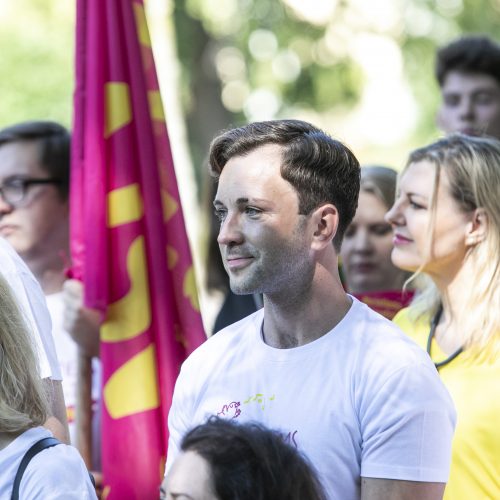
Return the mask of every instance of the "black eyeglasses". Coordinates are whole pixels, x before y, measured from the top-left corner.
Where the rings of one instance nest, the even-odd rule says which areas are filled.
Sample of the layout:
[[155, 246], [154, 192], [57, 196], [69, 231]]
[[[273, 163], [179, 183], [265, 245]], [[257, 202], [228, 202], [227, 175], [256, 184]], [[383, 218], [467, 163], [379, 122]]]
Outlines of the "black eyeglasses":
[[7, 204], [11, 205], [15, 205], [23, 201], [27, 194], [29, 187], [33, 185], [54, 184], [61, 184], [61, 180], [54, 178], [43, 178], [39, 179], [33, 178], [12, 177], [5, 180], [0, 186], [0, 195]]

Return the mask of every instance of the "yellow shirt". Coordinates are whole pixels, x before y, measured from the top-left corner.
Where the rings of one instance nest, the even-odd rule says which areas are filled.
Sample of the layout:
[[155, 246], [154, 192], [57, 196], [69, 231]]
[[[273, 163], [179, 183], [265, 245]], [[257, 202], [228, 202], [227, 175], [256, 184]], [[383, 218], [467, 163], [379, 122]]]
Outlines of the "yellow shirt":
[[[500, 359], [491, 362], [467, 361], [462, 354], [452, 361], [439, 369], [439, 373], [455, 404], [457, 415], [457, 424], [452, 449], [452, 461], [449, 481], [446, 487], [444, 500], [500, 500]], [[415, 322], [410, 319], [407, 308], [400, 311], [393, 320], [405, 333], [424, 349], [426, 349], [430, 326], [428, 321]], [[430, 348], [433, 361], [438, 362], [447, 358], [434, 339]]]

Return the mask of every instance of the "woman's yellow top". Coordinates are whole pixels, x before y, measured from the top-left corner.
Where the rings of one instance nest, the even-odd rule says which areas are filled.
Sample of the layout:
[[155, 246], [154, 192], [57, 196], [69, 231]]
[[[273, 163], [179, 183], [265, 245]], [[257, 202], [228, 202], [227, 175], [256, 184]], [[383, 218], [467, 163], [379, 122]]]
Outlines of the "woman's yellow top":
[[[439, 373], [455, 404], [457, 415], [457, 424], [452, 449], [452, 461], [449, 481], [445, 490], [444, 500], [500, 500], [500, 359], [492, 360], [483, 359], [479, 360], [469, 359], [462, 354], [439, 369]], [[404, 332], [425, 350], [427, 345], [431, 322], [423, 320], [416, 322], [411, 320], [407, 308], [400, 311], [393, 320]], [[434, 362], [444, 361], [447, 357], [433, 339], [431, 346], [431, 356]]]

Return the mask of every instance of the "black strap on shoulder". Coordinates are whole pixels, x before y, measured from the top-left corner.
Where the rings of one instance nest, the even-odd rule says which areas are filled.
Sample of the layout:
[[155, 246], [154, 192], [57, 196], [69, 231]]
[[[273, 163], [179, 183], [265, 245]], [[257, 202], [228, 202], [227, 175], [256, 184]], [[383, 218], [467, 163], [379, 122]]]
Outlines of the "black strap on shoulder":
[[47, 437], [40, 440], [31, 446], [22, 459], [16, 474], [14, 481], [12, 493], [11, 500], [19, 500], [19, 490], [22, 477], [28, 465], [34, 456], [45, 449], [61, 444], [61, 442], [55, 438], [51, 437]]

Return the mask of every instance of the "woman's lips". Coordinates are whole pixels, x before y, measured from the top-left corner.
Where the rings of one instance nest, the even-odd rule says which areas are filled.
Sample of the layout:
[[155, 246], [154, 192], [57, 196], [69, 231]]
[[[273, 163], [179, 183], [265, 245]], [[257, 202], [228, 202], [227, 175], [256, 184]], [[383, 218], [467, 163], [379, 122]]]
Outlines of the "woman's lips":
[[413, 240], [399, 234], [395, 234], [393, 238], [393, 244], [396, 246], [400, 245], [404, 245], [412, 242]]

